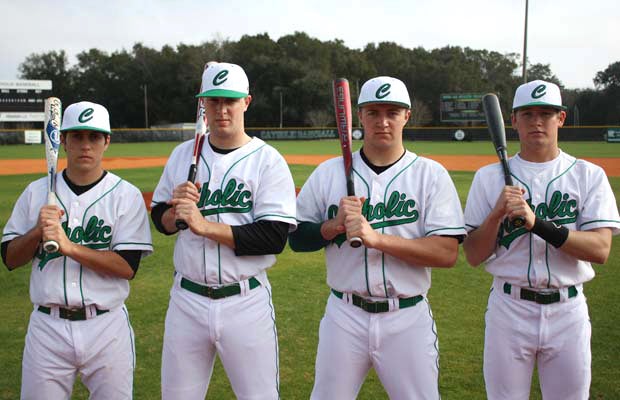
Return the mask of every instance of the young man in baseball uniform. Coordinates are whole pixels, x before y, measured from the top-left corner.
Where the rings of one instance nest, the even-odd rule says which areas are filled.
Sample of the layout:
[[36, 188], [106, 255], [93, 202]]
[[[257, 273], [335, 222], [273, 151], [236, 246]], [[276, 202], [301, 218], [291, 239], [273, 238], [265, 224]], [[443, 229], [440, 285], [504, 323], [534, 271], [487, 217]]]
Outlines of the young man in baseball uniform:
[[[558, 85], [538, 80], [518, 86], [513, 103], [512, 124], [519, 134], [520, 152], [508, 161], [516, 186], [505, 186], [500, 164], [485, 166], [476, 173], [467, 200], [465, 218], [469, 235], [463, 244], [468, 262], [475, 267], [486, 260], [486, 268], [494, 277], [486, 315], [484, 374], [488, 399], [529, 399], [533, 367], [537, 364], [543, 399], [585, 399], [589, 397], [591, 353], [590, 348], [591, 327], [582, 284], [595, 277], [591, 262], [603, 264], [610, 253], [612, 234], [620, 233], [620, 220], [615, 198], [605, 173], [600, 167], [564, 153], [558, 146], [558, 129], [563, 126], [566, 116]], [[524, 227], [515, 228], [510, 221], [519, 215], [525, 219]]]
[[[22, 367], [21, 399], [70, 399], [76, 373], [90, 392], [90, 399], [132, 399], [135, 350], [133, 332], [124, 302], [129, 293], [129, 280], [135, 276], [141, 258], [153, 252], [147, 213], [140, 190], [102, 167], [103, 154], [110, 144], [110, 127], [108, 111], [101, 105], [84, 101], [67, 106], [62, 122], [60, 140], [66, 152], [67, 168], [57, 175], [56, 197], [58, 206], [46, 205], [46, 177], [31, 183], [20, 196], [4, 229], [2, 240], [2, 258], [10, 271], [31, 262], [30, 296], [34, 306], [26, 336]], [[41, 243], [52, 239], [60, 245], [57, 252], [45, 253]]]
[[[364, 129], [364, 147], [353, 155], [353, 167], [356, 196], [347, 196], [342, 157], [327, 161], [317, 167], [302, 188], [297, 201], [299, 227], [290, 237], [290, 244], [294, 251], [313, 251], [325, 248], [327, 268], [327, 282], [331, 291], [320, 327], [312, 399], [355, 399], [369, 369], [374, 369], [391, 399], [438, 399], [439, 356], [436, 329], [426, 294], [430, 287], [432, 267], [452, 267], [456, 261], [459, 241], [465, 233], [461, 206], [454, 186], [447, 172], [440, 164], [407, 151], [402, 142], [403, 129], [410, 116], [410, 98], [404, 83], [392, 77], [381, 76], [367, 81], [362, 87], [358, 102], [358, 114]], [[346, 239], [360, 237], [364, 246], [352, 248]]]
[[[206, 135], [200, 154], [196, 183], [186, 181], [194, 143], [190, 140], [176, 147], [169, 158], [153, 197], [152, 219], [158, 230], [165, 234], [178, 233], [174, 253], [175, 274], [165, 326], [162, 362], [162, 394], [164, 399], [204, 399], [210, 380], [216, 354], [220, 357], [237, 399], [279, 399], [278, 343], [270, 285], [265, 271], [275, 263], [275, 255], [283, 250], [289, 229], [296, 226], [294, 183], [286, 162], [276, 150], [259, 139], [248, 136], [244, 129], [244, 114], [251, 102], [247, 75], [239, 65], [217, 62], [203, 73], [201, 93], [197, 96], [204, 102], [210, 132]], [[190, 226], [187, 230], [178, 231], [174, 223], [180, 218]]]

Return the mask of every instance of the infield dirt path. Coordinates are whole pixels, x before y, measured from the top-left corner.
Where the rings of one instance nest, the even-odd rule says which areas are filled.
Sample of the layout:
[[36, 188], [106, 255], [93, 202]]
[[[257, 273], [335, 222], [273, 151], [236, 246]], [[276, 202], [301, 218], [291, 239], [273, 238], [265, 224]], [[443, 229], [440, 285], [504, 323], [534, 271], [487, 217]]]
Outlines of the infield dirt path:
[[[422, 155], [437, 161], [450, 171], [476, 171], [482, 166], [497, 162], [496, 156], [474, 155]], [[154, 167], [164, 166], [168, 157], [115, 157], [113, 158], [104, 158], [103, 163], [104, 168], [109, 170]], [[0, 160], [0, 175], [16, 175], [46, 172], [46, 164], [44, 159], [17, 159], [15, 160]], [[316, 165], [328, 159], [336, 157], [336, 155], [283, 155], [288, 164]], [[608, 176], [620, 177], [620, 158], [583, 158], [602, 167]], [[66, 167], [66, 160], [61, 158], [57, 169], [61, 170]]]

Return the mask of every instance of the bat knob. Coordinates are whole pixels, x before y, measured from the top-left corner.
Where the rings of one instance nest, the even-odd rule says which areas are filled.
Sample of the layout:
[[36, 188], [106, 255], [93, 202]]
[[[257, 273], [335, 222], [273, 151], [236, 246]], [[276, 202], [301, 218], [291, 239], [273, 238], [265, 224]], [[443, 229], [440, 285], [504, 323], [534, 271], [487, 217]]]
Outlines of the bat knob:
[[525, 224], [525, 219], [522, 217], [516, 217], [511, 221], [512, 225], [516, 228], [520, 228], [524, 226]]
[[357, 237], [354, 237], [349, 240], [350, 247], [357, 248], [361, 247], [362, 243], [362, 241], [361, 239]]
[[188, 224], [183, 220], [179, 220], [181, 219], [175, 221], [175, 225], [178, 230], [185, 230], [188, 228]]
[[59, 246], [57, 242], [52, 240], [50, 240], [45, 242], [44, 242], [43, 246], [44, 250], [48, 253], [54, 253], [58, 251], [59, 250]]

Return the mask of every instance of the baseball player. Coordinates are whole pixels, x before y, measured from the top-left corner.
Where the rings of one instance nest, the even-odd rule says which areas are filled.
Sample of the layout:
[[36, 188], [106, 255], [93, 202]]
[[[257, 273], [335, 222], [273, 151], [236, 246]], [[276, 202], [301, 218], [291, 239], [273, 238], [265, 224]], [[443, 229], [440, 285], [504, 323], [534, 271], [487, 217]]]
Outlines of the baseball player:
[[[203, 74], [200, 97], [204, 103], [210, 131], [206, 136], [200, 155], [196, 184], [186, 181], [193, 148], [193, 140], [182, 143], [173, 150], [153, 197], [152, 219], [158, 230], [165, 234], [178, 233], [174, 253], [175, 274], [166, 318], [162, 360], [162, 394], [164, 399], [204, 399], [209, 383], [216, 354], [220, 357], [237, 399], [279, 399], [278, 344], [271, 290], [266, 271], [275, 261], [275, 255], [283, 250], [289, 229], [296, 226], [294, 184], [286, 162], [276, 150], [259, 139], [248, 136], [244, 130], [244, 114], [251, 102], [248, 79], [243, 69], [236, 64], [218, 63], [210, 66]], [[190, 228], [178, 232], [174, 222], [179, 219], [184, 220]]]
[[[610, 252], [612, 234], [620, 233], [620, 219], [614, 196], [607, 178], [600, 167], [564, 153], [558, 146], [558, 129], [563, 126], [566, 116], [559, 89], [555, 84], [538, 80], [519, 86], [515, 94], [511, 119], [520, 139], [520, 152], [508, 161], [516, 186], [505, 186], [500, 164], [494, 164], [482, 168], [475, 175], [466, 204], [465, 219], [469, 235], [463, 244], [468, 262], [475, 267], [486, 260], [486, 269], [494, 278], [486, 315], [484, 374], [488, 399], [529, 399], [533, 367], [537, 364], [543, 399], [587, 399], [589, 395], [591, 354], [590, 347], [591, 328], [583, 285], [595, 276], [591, 262], [603, 264]], [[517, 229], [509, 222], [517, 216], [525, 218], [525, 226]]]
[[[101, 105], [85, 101], [67, 106], [61, 126], [61, 143], [66, 151], [67, 168], [57, 175], [57, 206], [46, 205], [46, 178], [41, 178], [31, 183], [20, 196], [4, 229], [2, 240], [2, 258], [10, 271], [32, 261], [30, 296], [34, 306], [26, 336], [23, 357], [21, 399], [70, 399], [76, 373], [90, 392], [90, 399], [131, 399], [135, 364], [134, 336], [124, 302], [129, 293], [129, 280], [135, 276], [141, 258], [153, 252], [147, 213], [140, 191], [136, 187], [101, 167], [102, 157], [110, 142], [110, 127], [108, 111]], [[60, 246], [56, 253], [44, 253], [41, 242], [54, 239]]]
[[[290, 235], [290, 244], [294, 251], [312, 251], [325, 248], [328, 286], [332, 289], [320, 327], [312, 399], [355, 399], [369, 369], [373, 367], [391, 399], [438, 399], [438, 344], [435, 324], [426, 295], [430, 287], [432, 267], [452, 267], [456, 261], [459, 241], [465, 233], [461, 206], [454, 186], [447, 172], [440, 164], [405, 150], [402, 141], [403, 128], [410, 116], [410, 98], [404, 83], [392, 77], [381, 76], [367, 81], [362, 87], [358, 102], [358, 114], [364, 129], [363, 149], [353, 154], [353, 167], [356, 196], [347, 196], [342, 157], [329, 160], [318, 166], [301, 189], [297, 202], [299, 228]], [[363, 247], [353, 249], [346, 240], [357, 236], [363, 240]]]

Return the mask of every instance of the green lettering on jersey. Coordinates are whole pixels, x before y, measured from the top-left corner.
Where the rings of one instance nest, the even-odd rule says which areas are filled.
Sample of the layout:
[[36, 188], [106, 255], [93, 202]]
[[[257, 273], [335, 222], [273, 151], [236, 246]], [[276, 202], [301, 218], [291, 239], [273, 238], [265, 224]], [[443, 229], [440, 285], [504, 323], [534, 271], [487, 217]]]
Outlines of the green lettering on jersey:
[[[67, 237], [71, 242], [80, 244], [91, 249], [109, 249], [112, 237], [112, 229], [109, 225], [105, 225], [105, 221], [93, 215], [86, 224], [86, 227], [79, 226], [72, 228], [68, 228], [68, 222], [64, 221], [61, 225]], [[50, 260], [63, 256], [60, 252], [50, 253], [45, 252], [40, 248], [35, 257], [40, 260], [38, 267], [41, 271]]]
[[[545, 220], [550, 220], [559, 225], [574, 223], [579, 215], [579, 211], [577, 208], [577, 201], [573, 199], [567, 194], [556, 190], [551, 196], [548, 203], [542, 202], [536, 206], [532, 205], [531, 200], [527, 200], [528, 204], [538, 218]], [[499, 245], [509, 249], [511, 243], [519, 237], [530, 232], [524, 227], [516, 229], [510, 221], [506, 218], [500, 226], [498, 233], [498, 239]]]
[[208, 206], [213, 207], [201, 210], [202, 216], [226, 213], [246, 213], [252, 210], [253, 202], [251, 201], [252, 193], [248, 190], [244, 190], [244, 183], [239, 183], [234, 179], [230, 179], [224, 186], [224, 190], [218, 189], [212, 192], [209, 188], [209, 182], [205, 182], [202, 186], [199, 200], [196, 206], [201, 209]]
[[[419, 219], [419, 212], [415, 209], [416, 203], [414, 199], [407, 199], [407, 195], [398, 191], [393, 191], [388, 198], [387, 203], [379, 202], [374, 205], [370, 204], [370, 200], [367, 198], [362, 206], [362, 214], [370, 224], [371, 227], [376, 230], [386, 227], [414, 223]], [[337, 215], [338, 209], [338, 205], [333, 204], [328, 207], [328, 218], [331, 219]], [[346, 239], [346, 235], [342, 234], [332, 240], [340, 247]], [[393, 218], [397, 218], [385, 221], [384, 218]]]

